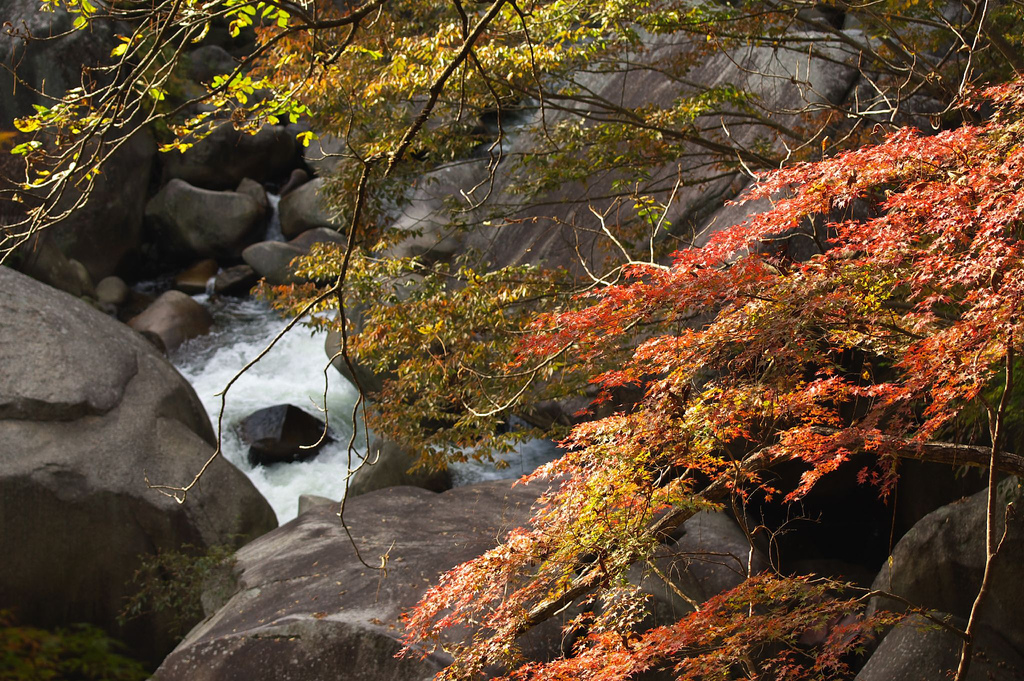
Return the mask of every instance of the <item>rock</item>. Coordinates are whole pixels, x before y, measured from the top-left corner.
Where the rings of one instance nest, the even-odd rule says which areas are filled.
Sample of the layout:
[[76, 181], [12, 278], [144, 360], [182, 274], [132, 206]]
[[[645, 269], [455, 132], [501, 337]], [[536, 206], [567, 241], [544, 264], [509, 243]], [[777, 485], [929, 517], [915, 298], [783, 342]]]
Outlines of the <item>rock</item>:
[[261, 183], [288, 174], [299, 162], [298, 148], [294, 135], [281, 126], [264, 126], [255, 136], [235, 130], [230, 124], [223, 124], [183, 154], [167, 154], [164, 158], [163, 181], [167, 182], [176, 178], [198, 187], [221, 190], [235, 188], [246, 177]]
[[0, 602], [27, 624], [50, 627], [88, 621], [126, 639], [135, 651], [155, 662], [174, 644], [166, 616], [147, 616], [122, 628], [115, 619], [133, 591], [132, 578], [142, 556], [191, 544], [201, 551], [216, 544], [239, 544], [241, 536], [256, 537], [275, 526], [274, 513], [245, 476], [223, 459], [214, 460], [183, 505], [147, 487], [147, 483], [181, 485], [191, 480], [214, 450], [215, 437], [204, 408], [187, 382], [151, 346], [123, 325], [70, 296], [41, 285], [5, 267], [0, 267], [0, 464]]
[[324, 435], [324, 422], [293, 405], [277, 405], [259, 410], [248, 416], [239, 424], [239, 433], [243, 442], [249, 444], [248, 457], [251, 465], [267, 465], [305, 460], [314, 457], [321, 445], [334, 441], [329, 435]]
[[[681, 536], [671, 544], [658, 550], [655, 563], [663, 575], [670, 576], [677, 588], [693, 602], [699, 604], [720, 593], [736, 587], [745, 580], [747, 573], [757, 574], [769, 568], [769, 562], [759, 550], [752, 551], [746, 536], [733, 518], [723, 512], [702, 512], [683, 523]], [[638, 566], [631, 571], [632, 580], [654, 597], [650, 602], [653, 623], [664, 624], [676, 621], [693, 610], [692, 604], [678, 595], [655, 573], [648, 571], [641, 577], [642, 569]]]
[[271, 241], [264, 241], [248, 247], [242, 252], [242, 259], [259, 275], [272, 285], [281, 285], [301, 282], [300, 278], [296, 277], [290, 264], [293, 259], [305, 254], [304, 250], [287, 243]]
[[298, 509], [298, 516], [314, 509], [327, 507], [331, 506], [340, 507], [340, 502], [324, 497], [316, 495], [304, 494], [299, 496]]
[[341, 346], [341, 332], [331, 328], [325, 336], [325, 353], [331, 361], [333, 367], [350, 383], [371, 395], [379, 393], [383, 386], [383, 382], [389, 376], [379, 376], [371, 369], [351, 358], [355, 369], [355, 374], [350, 370], [347, 362], [340, 356]]
[[[144, 216], [152, 169], [157, 152], [156, 142], [148, 128], [136, 132], [121, 145], [104, 164], [84, 205], [76, 209], [70, 216], [53, 227], [54, 240], [67, 256], [81, 262], [95, 281], [116, 273], [122, 273], [133, 269], [136, 255], [142, 245]], [[79, 196], [73, 191], [68, 193], [65, 203], [68, 207]]]
[[[891, 562], [883, 565], [871, 588], [899, 595], [920, 607], [947, 613], [967, 619], [981, 583], [984, 567], [987, 489], [971, 497], [938, 509], [921, 520], [898, 542], [892, 553]], [[1024, 582], [1021, 578], [1020, 566], [1024, 564], [1024, 517], [1018, 512], [1012, 514], [1003, 548], [993, 561], [988, 593], [977, 612], [977, 621], [995, 630], [1019, 651], [1024, 651]], [[902, 604], [889, 600], [874, 600], [871, 608], [902, 610]], [[997, 537], [1003, 533], [1004, 513], [999, 509], [996, 514]]]
[[267, 216], [270, 210], [270, 206], [266, 191], [261, 184], [249, 178], [244, 178], [239, 184], [235, 191], [250, 196], [254, 200], [259, 208], [261, 216], [261, 221], [265, 222]]
[[298, 236], [288, 242], [304, 251], [308, 252], [315, 243], [331, 243], [346, 244], [347, 240], [346, 236], [334, 229], [330, 228], [319, 227], [305, 231]]
[[123, 280], [115, 276], [109, 276], [99, 281], [95, 288], [97, 300], [102, 304], [110, 305], [115, 307], [119, 307], [128, 301], [130, 294], [130, 290]]
[[394, 442], [377, 438], [371, 442], [369, 450], [362, 463], [349, 480], [346, 498], [352, 498], [372, 491], [389, 487], [406, 486], [418, 487], [435, 492], [441, 492], [452, 488], [451, 473], [446, 469], [442, 471], [434, 471], [427, 469], [410, 470], [417, 463], [417, 458], [408, 453], [402, 446]]
[[318, 227], [324, 227], [338, 229], [343, 225], [339, 219], [329, 210], [320, 194], [323, 183], [323, 178], [316, 178], [295, 189], [280, 199], [279, 210], [282, 232], [285, 238], [291, 239], [308, 230]]
[[90, 298], [95, 298], [95, 289], [88, 271], [82, 263], [74, 259], [69, 259], [68, 263], [75, 277], [78, 281], [78, 286], [81, 291], [82, 296]]
[[[346, 521], [364, 557], [389, 554], [387, 578], [360, 563], [333, 507], [315, 508], [237, 552], [238, 591], [218, 613], [194, 629], [154, 674], [155, 681], [200, 681], [310, 679], [344, 678], [389, 680], [428, 679], [445, 664], [448, 656], [439, 649], [424, 658], [413, 656], [395, 659], [402, 630], [399, 614], [414, 605], [440, 573], [493, 547], [496, 537], [528, 520], [530, 507], [540, 490], [533, 485], [512, 487], [508, 480], [456, 488], [440, 495], [410, 487], [391, 488], [364, 495], [346, 502]], [[525, 654], [532, 658], [545, 658], [558, 654], [561, 635], [556, 617], [525, 638]]]
[[[952, 677], [958, 666], [962, 642], [959, 636], [919, 615], [914, 615], [898, 625], [888, 634], [856, 677], [855, 681], [933, 681]], [[975, 636], [975, 649], [965, 681], [1015, 681], [1024, 677], [1024, 658], [994, 631], [987, 627], [980, 627]], [[963, 631], [966, 621], [950, 618], [950, 623]], [[949, 617], [940, 613], [931, 613], [941, 618]]]
[[187, 53], [187, 74], [191, 80], [201, 83], [206, 83], [212, 80], [215, 76], [229, 74], [233, 71], [239, 63], [222, 46], [214, 44], [205, 44]]
[[303, 149], [304, 160], [316, 175], [323, 176], [333, 171], [338, 166], [338, 158], [349, 152], [348, 144], [345, 139], [328, 134], [319, 134], [317, 139], [312, 140], [309, 146]]
[[225, 295], [241, 297], [246, 297], [258, 281], [259, 277], [253, 268], [244, 264], [227, 268], [218, 273], [214, 282], [214, 292], [219, 295]]
[[282, 197], [286, 195], [295, 189], [309, 181], [309, 174], [301, 168], [295, 168], [292, 172], [288, 180], [280, 189], [279, 194]]
[[146, 205], [146, 216], [154, 225], [158, 234], [157, 238], [167, 252], [171, 254], [211, 258], [224, 257], [237, 257], [243, 249], [257, 239], [264, 227], [258, 204], [250, 195], [234, 192], [212, 191], [193, 186], [182, 180], [172, 180]]
[[[52, 98], [62, 96], [68, 89], [81, 85], [82, 66], [99, 64], [109, 57], [110, 45], [116, 27], [108, 22], [95, 22], [86, 31], [73, 31], [73, 21], [77, 15], [70, 14], [60, 6], [44, 12], [34, 0], [3, 0], [0, 7], [4, 22], [11, 23], [11, 33], [18, 32], [18, 38], [4, 30], [0, 35], [0, 92], [4, 93], [0, 101], [0, 128], [9, 129], [13, 118], [33, 113], [32, 105], [52, 106]], [[16, 67], [19, 80], [32, 86], [16, 85], [13, 73]], [[24, 34], [30, 35], [37, 40], [26, 40]]]
[[167, 352], [172, 352], [185, 341], [208, 333], [213, 323], [212, 317], [206, 309], [189, 296], [179, 291], [167, 291], [159, 297], [141, 314], [131, 319], [128, 323], [130, 327], [142, 334], [150, 333], [158, 337]]
[[195, 264], [174, 277], [174, 288], [189, 295], [201, 294], [206, 292], [209, 280], [216, 276], [219, 268], [217, 262], [212, 259], [206, 259]]
[[49, 230], [36, 235], [22, 247], [18, 269], [34, 279], [76, 297], [85, 296], [81, 271], [72, 264], [56, 245]]

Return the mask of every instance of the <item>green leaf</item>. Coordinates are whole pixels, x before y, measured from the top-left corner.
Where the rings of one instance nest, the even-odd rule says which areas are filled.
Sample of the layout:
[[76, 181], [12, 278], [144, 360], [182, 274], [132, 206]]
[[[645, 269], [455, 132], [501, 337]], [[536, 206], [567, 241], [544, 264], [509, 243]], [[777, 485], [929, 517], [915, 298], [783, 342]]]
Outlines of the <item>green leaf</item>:
[[81, 16], [77, 16], [73, 23], [73, 29], [80, 30], [84, 28], [88, 23], [87, 17]]

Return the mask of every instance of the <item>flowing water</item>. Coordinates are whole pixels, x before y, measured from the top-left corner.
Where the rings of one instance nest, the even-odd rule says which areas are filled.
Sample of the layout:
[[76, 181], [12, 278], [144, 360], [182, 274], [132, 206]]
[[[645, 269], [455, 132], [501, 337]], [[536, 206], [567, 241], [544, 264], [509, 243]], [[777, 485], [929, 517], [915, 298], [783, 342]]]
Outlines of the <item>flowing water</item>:
[[[348, 443], [353, 431], [352, 411], [357, 399], [357, 390], [327, 363], [323, 335], [312, 335], [308, 329], [297, 325], [276, 344], [272, 350], [237, 380], [226, 394], [222, 420], [222, 450], [225, 457], [248, 476], [274, 509], [281, 524], [297, 516], [299, 495], [310, 494], [340, 500], [344, 492], [344, 480], [350, 465]], [[212, 313], [215, 322], [211, 333], [183, 344], [170, 359], [193, 386], [216, 428], [222, 407], [220, 394], [235, 375], [271, 343], [287, 323], [264, 303], [255, 300], [205, 295], [194, 297]], [[325, 409], [334, 441], [322, 447], [315, 457], [307, 461], [261, 466], [249, 465], [246, 447], [236, 431], [242, 420], [254, 411], [279, 404], [293, 404], [324, 420]], [[509, 466], [499, 469], [490, 463], [472, 462], [452, 465], [453, 482], [458, 486], [484, 480], [518, 477], [555, 457], [558, 449], [549, 441], [537, 440], [525, 443], [504, 459]], [[279, 195], [267, 194], [272, 211], [265, 239], [283, 241], [278, 212]], [[356, 447], [356, 457], [366, 450]]]
[[[299, 495], [312, 494], [339, 500], [344, 493], [344, 479], [349, 465], [347, 444], [352, 432], [351, 412], [358, 396], [355, 388], [327, 363], [323, 335], [313, 335], [305, 327], [296, 326], [269, 353], [232, 385], [226, 396], [222, 431], [224, 456], [248, 476], [273, 507], [281, 524], [297, 516]], [[261, 301], [203, 295], [194, 297], [211, 311], [215, 320], [213, 332], [182, 345], [170, 359], [195, 389], [216, 428], [221, 402], [219, 394], [240, 369], [259, 354], [285, 326], [285, 322]], [[327, 380], [327, 412], [334, 442], [323, 447], [311, 461], [251, 467], [247, 459], [247, 447], [235, 432], [240, 422], [253, 411], [287, 402], [323, 419], [325, 367]], [[458, 486], [484, 480], [518, 477], [555, 457], [557, 450], [552, 443], [540, 439], [523, 444], [518, 451], [505, 457], [509, 467], [498, 469], [491, 463], [473, 462], [452, 465], [453, 480]]]

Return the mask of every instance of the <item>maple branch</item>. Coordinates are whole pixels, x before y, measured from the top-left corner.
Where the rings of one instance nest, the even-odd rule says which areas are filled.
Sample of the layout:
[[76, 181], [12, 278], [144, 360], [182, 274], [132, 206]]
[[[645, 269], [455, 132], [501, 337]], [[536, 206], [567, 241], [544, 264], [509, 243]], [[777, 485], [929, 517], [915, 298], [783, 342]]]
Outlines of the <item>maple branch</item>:
[[[991, 448], [934, 441], [917, 444], [889, 437], [882, 442], [893, 448], [893, 453], [898, 457], [955, 465], [991, 466], [995, 470], [1020, 475], [1024, 474], [1024, 456]], [[559, 612], [573, 601], [601, 585], [602, 571], [593, 566], [576, 579], [566, 590], [539, 603], [529, 610], [517, 635], [522, 633]], [[662, 541], [667, 540], [673, 531], [698, 513], [699, 509], [691, 507], [677, 508], [668, 511], [649, 526], [649, 533]], [[773, 446], [767, 446], [748, 455], [736, 465], [738, 475], [747, 475], [767, 468], [772, 464], [790, 460], [792, 456], [778, 456]], [[722, 477], [707, 485], [699, 494], [706, 502], [718, 502], [734, 488], [734, 479]], [[832, 435], [838, 433], [839, 429], [817, 427], [811, 430], [820, 435]]]

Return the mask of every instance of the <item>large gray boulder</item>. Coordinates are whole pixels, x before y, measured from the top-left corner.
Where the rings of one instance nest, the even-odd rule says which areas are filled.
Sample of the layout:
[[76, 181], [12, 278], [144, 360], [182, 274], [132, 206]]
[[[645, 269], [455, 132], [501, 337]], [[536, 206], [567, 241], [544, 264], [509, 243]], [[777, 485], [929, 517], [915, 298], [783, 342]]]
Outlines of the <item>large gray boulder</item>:
[[[33, 105], [50, 106], [69, 89], [81, 86], [84, 69], [109, 61], [110, 47], [114, 34], [126, 31], [108, 22], [96, 21], [86, 30], [71, 31], [75, 16], [62, 9], [43, 11], [40, 3], [33, 0], [0, 0], [0, 17], [10, 25], [13, 36], [5, 29], [0, 34], [0, 129], [11, 130], [13, 118], [33, 114]], [[66, 256], [82, 263], [96, 282], [124, 267], [141, 243], [144, 204], [156, 153], [156, 143], [148, 130], [141, 130], [125, 138], [116, 132], [106, 137], [106, 151], [112, 153], [101, 174], [97, 175], [86, 202], [50, 230], [56, 244]], [[65, 210], [82, 196], [76, 187], [67, 187], [60, 205]], [[102, 74], [94, 72], [89, 77], [103, 78]], [[16, 82], [14, 71], [19, 79], [31, 87]]]
[[[959, 663], [963, 639], [948, 629], [919, 615], [914, 615], [898, 625], [888, 634], [856, 677], [855, 681], [932, 681], [951, 678]], [[965, 681], [1016, 681], [1024, 677], [1024, 659], [998, 633], [982, 625], [975, 634], [975, 649]], [[938, 613], [931, 613], [962, 631], [967, 622]]]
[[[387, 576], [363, 566], [332, 506], [319, 506], [240, 550], [236, 556], [237, 591], [215, 615], [194, 629], [157, 671], [156, 681], [273, 680], [292, 678], [314, 681], [342, 678], [404, 681], [429, 678], [447, 661], [440, 649], [423, 659], [414, 656], [396, 659], [402, 628], [399, 615], [414, 605], [440, 573], [487, 550], [504, 531], [528, 520], [530, 507], [540, 490], [531, 485], [511, 487], [508, 480], [457, 488], [439, 495], [409, 486], [381, 490], [347, 501], [344, 518], [364, 559], [376, 563], [381, 555], [389, 554]], [[526, 654], [541, 657], [557, 653], [561, 638], [557, 622], [546, 622], [526, 644]]]
[[371, 443], [368, 451], [349, 480], [346, 497], [350, 498], [376, 490], [389, 487], [408, 486], [420, 487], [435, 492], [441, 492], [452, 488], [451, 474], [447, 469], [438, 471], [414, 467], [418, 459], [399, 444], [392, 441], [376, 438]]
[[248, 246], [242, 253], [242, 258], [257, 274], [265, 279], [270, 285], [282, 285], [296, 283], [300, 283], [301, 279], [295, 275], [291, 263], [298, 256], [305, 255], [307, 251], [296, 246], [287, 243], [274, 241], [265, 241]]
[[[693, 604], [701, 604], [714, 596], [738, 586], [750, 575], [758, 574], [769, 568], [769, 563], [760, 551], [752, 550], [750, 542], [734, 519], [724, 512], [702, 512], [689, 519], [677, 532], [679, 536], [671, 543], [658, 549], [654, 563], [661, 575], [643, 566], [636, 566], [632, 572], [633, 581], [654, 597], [649, 603], [654, 623], [663, 624], [676, 621], [694, 609]], [[673, 581], [670, 587], [665, 581], [665, 577]]]
[[321, 227], [337, 229], [343, 225], [340, 220], [329, 208], [321, 193], [324, 182], [322, 178], [316, 178], [297, 187], [281, 198], [279, 210], [282, 232], [285, 237], [291, 239], [308, 230]]
[[176, 485], [188, 484], [214, 450], [215, 437], [205, 411], [188, 383], [143, 339], [128, 328], [66, 294], [53, 290], [5, 267], [0, 270], [0, 466], [0, 607], [13, 608], [23, 622], [45, 626], [92, 622], [126, 639], [136, 652], [156, 660], [174, 644], [167, 615], [148, 616], [122, 629], [116, 617], [135, 588], [130, 581], [143, 556], [192, 544], [196, 551], [261, 535], [276, 525], [273, 511], [245, 476], [223, 459], [215, 459], [183, 505], [149, 488], [146, 483]]
[[[985, 565], [985, 546], [987, 489], [973, 496], [941, 508], [924, 517], [900, 540], [873, 583], [871, 588], [895, 594], [920, 607], [947, 613], [966, 619], [980, 588]], [[1007, 494], [1018, 495], [1010, 485], [1004, 485], [995, 519], [998, 537], [1007, 529], [1003, 547], [993, 562], [988, 593], [977, 612], [977, 621], [996, 631], [1024, 655], [1024, 583], [1021, 568], [1024, 563], [1024, 514], [1011, 511], [1008, 528], [1005, 523]], [[905, 605], [889, 599], [876, 599], [871, 606], [901, 611]], [[1019, 507], [1019, 500], [1013, 505]]]
[[[144, 216], [151, 175], [158, 147], [149, 129], [141, 129], [126, 139], [112, 142], [118, 146], [97, 176], [84, 204], [52, 228], [56, 243], [67, 256], [81, 262], [86, 268], [94, 281], [131, 268], [131, 260], [142, 244]], [[78, 198], [78, 193], [70, 190], [65, 205]]]
[[230, 191], [216, 191], [199, 188], [176, 178], [162, 188], [146, 205], [146, 216], [155, 226], [160, 242], [169, 253], [210, 258], [239, 256], [243, 249], [254, 242], [264, 228], [263, 214], [257, 201], [249, 194]]
[[[0, 31], [0, 108], [0, 128], [10, 129], [13, 118], [32, 114], [32, 105], [52, 106], [51, 97], [62, 96], [68, 89], [81, 85], [82, 67], [95, 65], [108, 58], [114, 31], [109, 23], [95, 22], [89, 30], [71, 31], [75, 16], [62, 9], [46, 12], [36, 0], [1, 0], [0, 5], [0, 16], [11, 25], [12, 36], [7, 30]], [[21, 81], [32, 84], [31, 88], [15, 83], [14, 68]], [[27, 40], [27, 36], [48, 40]]]
[[299, 162], [298, 148], [294, 134], [282, 126], [265, 126], [255, 135], [235, 130], [231, 124], [223, 124], [184, 153], [167, 154], [163, 156], [163, 182], [178, 178], [198, 187], [222, 190], [236, 188], [245, 177], [262, 182], [287, 175]]

